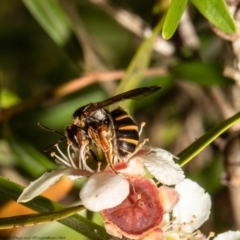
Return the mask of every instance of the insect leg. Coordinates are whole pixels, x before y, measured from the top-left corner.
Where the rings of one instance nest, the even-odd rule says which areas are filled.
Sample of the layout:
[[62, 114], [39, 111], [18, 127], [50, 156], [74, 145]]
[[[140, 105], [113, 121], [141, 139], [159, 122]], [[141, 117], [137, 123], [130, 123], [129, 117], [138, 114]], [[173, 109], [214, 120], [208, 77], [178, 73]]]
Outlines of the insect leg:
[[107, 128], [106, 126], [102, 126], [98, 128], [98, 134], [101, 145], [100, 145], [105, 155], [107, 161], [112, 170], [117, 174], [118, 174], [116, 170], [114, 169], [113, 162], [113, 153], [112, 146], [109, 142], [109, 139], [106, 138]]
[[89, 152], [92, 157], [93, 157], [94, 161], [99, 162], [101, 162], [97, 155], [96, 154], [93, 150], [89, 149]]
[[51, 132], [55, 133], [61, 136], [63, 138], [61, 138], [55, 142], [53, 143], [45, 149], [44, 148], [44, 152], [47, 152], [48, 151], [57, 144], [61, 142], [66, 140], [66, 136], [65, 135], [61, 133], [56, 130], [50, 128], [40, 123], [38, 123], [38, 127], [39, 126], [44, 129]]

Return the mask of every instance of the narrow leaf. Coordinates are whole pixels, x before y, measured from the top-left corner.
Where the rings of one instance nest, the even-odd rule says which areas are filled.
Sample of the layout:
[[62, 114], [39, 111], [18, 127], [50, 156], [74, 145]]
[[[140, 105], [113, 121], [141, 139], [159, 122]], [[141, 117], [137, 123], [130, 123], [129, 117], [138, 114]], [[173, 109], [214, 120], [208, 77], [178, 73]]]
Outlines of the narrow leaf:
[[[151, 58], [151, 54], [155, 38], [159, 32], [162, 26], [162, 22], [159, 22], [157, 26], [154, 29], [151, 36], [144, 41], [133, 58], [128, 68], [115, 93], [116, 95], [124, 92], [128, 90], [136, 88], [140, 84], [143, 77], [145, 71], [148, 66], [149, 62]], [[125, 102], [121, 105], [128, 109], [128, 102]]]
[[171, 38], [177, 28], [183, 13], [186, 7], [188, 0], [171, 0], [171, 2], [165, 19], [163, 27], [162, 35], [164, 39], [168, 39]]
[[227, 130], [237, 122], [240, 121], [240, 112], [222, 122], [214, 127], [188, 147], [178, 154], [179, 159], [180, 157], [179, 164], [182, 166], [186, 164], [188, 162], [212, 142], [221, 134]]
[[37, 214], [29, 214], [17, 216], [2, 218], [0, 218], [0, 229], [9, 229], [13, 228], [30, 226], [42, 224], [47, 223], [51, 221], [56, 221], [61, 219], [66, 218], [84, 209], [86, 209], [81, 205], [79, 206], [75, 206], [61, 209], [50, 212], [41, 213]]
[[65, 44], [68, 39], [71, 32], [71, 29], [70, 24], [67, 17], [57, 1], [55, 0], [48, 1], [36, 0], [23, 0], [23, 2], [28, 9], [35, 18], [43, 28], [49, 35], [58, 45], [62, 46]]
[[[71, 228], [87, 237], [89, 239], [100, 240], [104, 240], [109, 238], [109, 236], [106, 232], [104, 228], [96, 224], [77, 214], [71, 216], [64, 219], [59, 220], [59, 222]], [[59, 204], [49, 200], [46, 198], [39, 196], [29, 202], [21, 204], [32, 209], [38, 212], [52, 212], [58, 210], [64, 209], [64, 207]], [[14, 183], [0, 176], [0, 197], [5, 196], [12, 200], [16, 201], [23, 189], [20, 185]], [[4, 222], [2, 219], [0, 222], [0, 229], [4, 227]], [[17, 221], [16, 224], [20, 224]], [[51, 221], [51, 218], [48, 219]], [[60, 217], [64, 217], [63, 215]]]
[[234, 21], [231, 16], [228, 10], [225, 0], [191, 0], [191, 1], [201, 13], [204, 17], [208, 19], [211, 23], [220, 29], [228, 34], [232, 34], [236, 32], [236, 27]]

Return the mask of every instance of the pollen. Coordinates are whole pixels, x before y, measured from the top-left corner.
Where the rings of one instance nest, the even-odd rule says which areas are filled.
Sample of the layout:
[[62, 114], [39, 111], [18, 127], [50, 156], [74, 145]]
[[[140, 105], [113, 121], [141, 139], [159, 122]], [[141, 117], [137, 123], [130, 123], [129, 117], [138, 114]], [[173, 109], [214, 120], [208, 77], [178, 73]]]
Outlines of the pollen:
[[[173, 217], [171, 221], [162, 228], [165, 236], [168, 238], [166, 239], [171, 239], [171, 236], [175, 236], [177, 235], [179, 239], [183, 240], [198, 239], [203, 239], [202, 236], [203, 236], [200, 230], [196, 230], [192, 232], [190, 232], [186, 231], [186, 227], [193, 224], [194, 220], [192, 220], [189, 222], [184, 222], [180, 223], [176, 222], [177, 220], [177, 218]], [[204, 239], [209, 240], [214, 236], [214, 233], [213, 232], [209, 233], [209, 234], [208, 238], [204, 238]], [[196, 216], [193, 216], [191, 217], [196, 218]], [[175, 237], [174, 238], [175, 240]], [[201, 238], [198, 238], [199, 237]]]
[[209, 237], [214, 237], [215, 236], [215, 232], [210, 232], [209, 235]]
[[141, 208], [145, 206], [144, 202], [143, 201], [139, 201], [138, 204], [139, 207]]

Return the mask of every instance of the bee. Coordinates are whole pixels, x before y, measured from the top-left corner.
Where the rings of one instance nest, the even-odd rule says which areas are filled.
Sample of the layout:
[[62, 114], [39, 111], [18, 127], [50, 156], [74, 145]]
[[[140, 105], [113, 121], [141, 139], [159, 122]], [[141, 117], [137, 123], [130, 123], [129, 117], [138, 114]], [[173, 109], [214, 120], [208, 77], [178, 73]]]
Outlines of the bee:
[[113, 104], [124, 100], [131, 99], [135, 100], [140, 99], [156, 92], [162, 88], [157, 85], [156, 86], [137, 88], [112, 97], [103, 101], [94, 103], [90, 103], [79, 108], [73, 113], [73, 123], [67, 126], [65, 130], [65, 135], [55, 130], [38, 123], [39, 126], [48, 131], [54, 132], [61, 136], [59, 140], [50, 145], [45, 151], [45, 152], [62, 141], [67, 140], [68, 144], [77, 149], [81, 150], [83, 145], [85, 146], [86, 140], [88, 144], [87, 154], [91, 156], [95, 161], [99, 162], [98, 154], [96, 154], [92, 148], [94, 144], [104, 152], [107, 162], [114, 171], [113, 164], [114, 158], [117, 161], [121, 160], [125, 161], [137, 151], [138, 149], [140, 131], [136, 123], [133, 119], [123, 108], [119, 107], [110, 112], [105, 108]]
[[[123, 108], [119, 107], [112, 111], [108, 111], [106, 107], [115, 103], [128, 99], [138, 99], [154, 93], [160, 89], [160, 86], [147, 87], [137, 88], [112, 97], [106, 100], [94, 103], [90, 103], [77, 109], [73, 114], [73, 123], [66, 128], [66, 137], [69, 143], [75, 147], [80, 148], [83, 140], [88, 139], [90, 143], [93, 142], [102, 149], [106, 156], [108, 162], [112, 169], [113, 159], [115, 157], [120, 160], [125, 160], [136, 152], [139, 141], [139, 129], [136, 123], [133, 119]], [[113, 137], [109, 137], [109, 131], [112, 136]], [[94, 155], [93, 151], [89, 154]]]

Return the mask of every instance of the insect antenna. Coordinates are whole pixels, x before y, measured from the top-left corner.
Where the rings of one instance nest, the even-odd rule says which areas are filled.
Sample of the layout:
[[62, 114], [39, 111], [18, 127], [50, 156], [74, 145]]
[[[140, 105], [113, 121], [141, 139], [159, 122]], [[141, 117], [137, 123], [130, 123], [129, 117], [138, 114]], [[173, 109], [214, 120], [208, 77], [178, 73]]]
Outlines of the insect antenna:
[[38, 126], [45, 130], [47, 130], [47, 131], [55, 133], [61, 136], [61, 138], [55, 142], [51, 144], [51, 145], [44, 149], [44, 152], [46, 152], [50, 150], [52, 148], [57, 144], [61, 142], [66, 140], [67, 139], [65, 135], [61, 133], [54, 129], [52, 129], [40, 123], [38, 123]]

